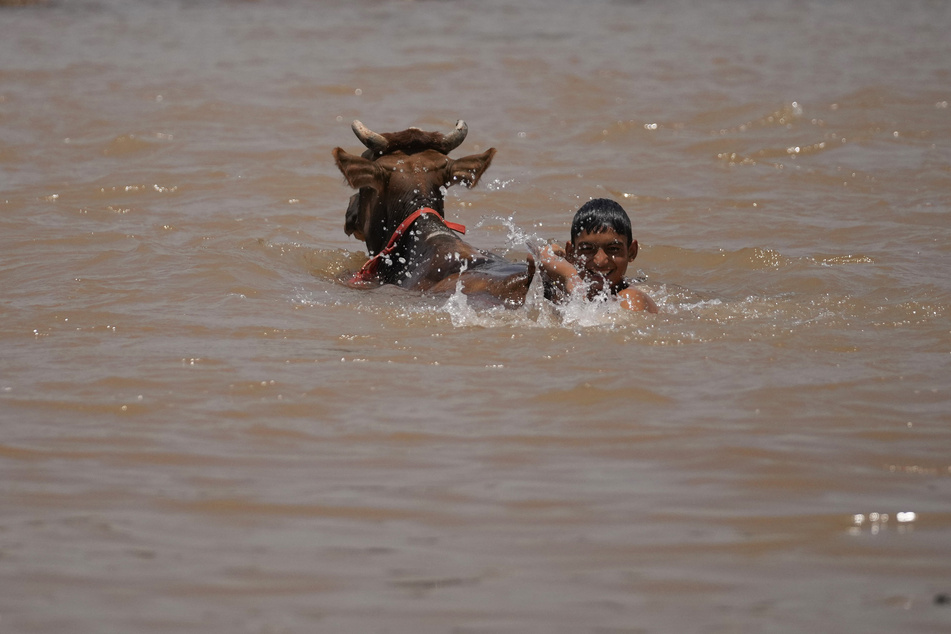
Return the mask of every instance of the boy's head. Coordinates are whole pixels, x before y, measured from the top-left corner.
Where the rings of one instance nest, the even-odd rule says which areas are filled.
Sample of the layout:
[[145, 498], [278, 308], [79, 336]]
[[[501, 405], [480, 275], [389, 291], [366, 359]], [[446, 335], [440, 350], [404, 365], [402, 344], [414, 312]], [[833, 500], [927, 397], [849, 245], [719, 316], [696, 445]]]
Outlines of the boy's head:
[[616, 201], [601, 198], [588, 201], [575, 214], [571, 228], [571, 241], [566, 244], [566, 253], [570, 261], [589, 285], [589, 294], [595, 294], [603, 290], [614, 293], [622, 288], [628, 264], [636, 258], [639, 244], [633, 238], [630, 218], [624, 210]]
[[581, 233], [600, 233], [609, 229], [626, 238], [628, 245], [633, 241], [631, 222], [627, 213], [618, 203], [609, 199], [599, 198], [590, 200], [579, 208], [573, 219], [571, 227], [571, 239], [573, 243]]

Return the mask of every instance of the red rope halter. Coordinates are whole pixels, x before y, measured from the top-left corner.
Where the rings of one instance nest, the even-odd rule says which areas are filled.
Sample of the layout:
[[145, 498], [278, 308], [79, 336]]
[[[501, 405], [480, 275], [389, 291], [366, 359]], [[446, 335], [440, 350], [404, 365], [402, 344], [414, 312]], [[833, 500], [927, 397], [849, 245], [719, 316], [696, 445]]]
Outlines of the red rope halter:
[[435, 209], [425, 207], [419, 209], [406, 218], [396, 229], [383, 249], [367, 261], [355, 275], [347, 282], [348, 286], [356, 288], [365, 288], [373, 285], [381, 258], [388, 256], [395, 249], [399, 239], [417, 218], [425, 214], [435, 214], [448, 228], [464, 234], [466, 230], [462, 224], [446, 221]]

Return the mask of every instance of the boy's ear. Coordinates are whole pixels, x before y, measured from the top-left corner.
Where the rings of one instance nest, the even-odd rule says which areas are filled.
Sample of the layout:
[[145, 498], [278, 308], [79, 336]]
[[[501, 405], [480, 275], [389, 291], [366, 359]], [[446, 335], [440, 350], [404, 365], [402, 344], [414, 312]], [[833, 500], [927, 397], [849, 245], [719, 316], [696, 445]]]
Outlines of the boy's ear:
[[478, 155], [474, 155], [466, 156], [452, 162], [449, 175], [450, 179], [447, 185], [451, 185], [457, 183], [461, 183], [470, 188], [476, 185], [484, 172], [487, 170], [496, 152], [496, 148], [490, 148], [485, 152]]
[[564, 258], [570, 262], [573, 262], [574, 254], [574, 243], [570, 240], [565, 243], [565, 248], [566, 258]]
[[333, 150], [336, 165], [344, 176], [350, 186], [356, 189], [371, 188], [378, 191], [382, 190], [382, 170], [372, 161], [359, 156], [351, 155], [338, 147]]
[[631, 262], [636, 258], [638, 251], [638, 243], [636, 239], [633, 239], [629, 249], [628, 261]]

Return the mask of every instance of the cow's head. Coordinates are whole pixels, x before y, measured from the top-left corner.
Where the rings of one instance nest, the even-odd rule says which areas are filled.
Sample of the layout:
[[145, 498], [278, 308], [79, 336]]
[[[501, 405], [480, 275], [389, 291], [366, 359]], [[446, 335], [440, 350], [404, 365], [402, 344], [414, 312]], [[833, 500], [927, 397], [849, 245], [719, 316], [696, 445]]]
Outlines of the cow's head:
[[446, 188], [458, 183], [473, 187], [489, 166], [496, 151], [493, 147], [481, 154], [468, 156], [455, 160], [448, 157], [448, 153], [460, 145], [467, 134], [467, 126], [461, 119], [448, 135], [411, 128], [401, 132], [377, 134], [358, 121], [353, 122], [354, 133], [368, 149], [360, 156], [351, 155], [338, 147], [333, 150], [336, 164], [350, 185], [360, 191], [351, 198], [345, 221], [345, 232], [366, 242], [369, 252], [376, 253], [382, 249], [390, 235], [403, 220], [419, 208], [429, 207], [443, 214], [443, 201]]

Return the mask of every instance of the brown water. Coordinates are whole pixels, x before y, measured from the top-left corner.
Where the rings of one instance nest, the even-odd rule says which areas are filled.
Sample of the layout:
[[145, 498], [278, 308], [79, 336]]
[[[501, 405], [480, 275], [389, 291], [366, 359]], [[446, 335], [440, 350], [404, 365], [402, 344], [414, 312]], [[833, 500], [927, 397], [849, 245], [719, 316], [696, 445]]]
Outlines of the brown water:
[[[885, 1], [403, 2], [60, 0], [0, 9], [0, 627], [2, 633], [303, 632], [948, 632], [951, 622], [951, 452], [951, 3], [925, 0]], [[662, 309], [661, 315], [617, 314], [601, 306], [555, 311], [533, 296], [520, 311], [494, 311], [461, 297], [423, 297], [391, 288], [357, 292], [334, 281], [363, 262], [364, 252], [341, 228], [350, 191], [331, 162], [332, 147], [361, 150], [348, 125], [355, 117], [380, 132], [415, 126], [447, 132], [462, 117], [471, 129], [457, 156], [496, 146], [499, 155], [477, 189], [449, 191], [448, 216], [469, 225], [471, 242], [521, 260], [526, 237], [565, 238], [571, 213], [590, 196], [616, 197], [631, 213], [642, 250], [634, 268]]]

